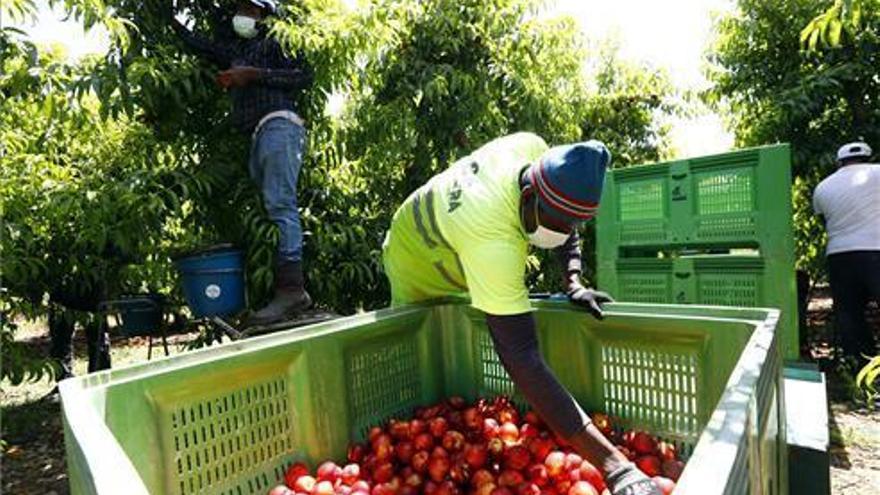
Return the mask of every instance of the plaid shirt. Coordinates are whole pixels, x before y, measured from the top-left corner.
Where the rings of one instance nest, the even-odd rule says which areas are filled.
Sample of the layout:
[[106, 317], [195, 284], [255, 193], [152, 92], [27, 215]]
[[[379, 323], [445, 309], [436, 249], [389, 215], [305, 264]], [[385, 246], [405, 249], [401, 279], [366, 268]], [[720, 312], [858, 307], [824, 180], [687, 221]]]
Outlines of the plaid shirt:
[[173, 20], [173, 27], [184, 42], [193, 50], [222, 68], [248, 66], [265, 69], [259, 80], [245, 87], [230, 88], [232, 103], [231, 119], [236, 128], [250, 134], [262, 117], [274, 111], [285, 110], [294, 111], [293, 95], [294, 91], [303, 91], [312, 84], [312, 70], [301, 53], [293, 60], [285, 54], [280, 44], [275, 40], [261, 35], [252, 39], [234, 38], [210, 40], [192, 32], [178, 22]]

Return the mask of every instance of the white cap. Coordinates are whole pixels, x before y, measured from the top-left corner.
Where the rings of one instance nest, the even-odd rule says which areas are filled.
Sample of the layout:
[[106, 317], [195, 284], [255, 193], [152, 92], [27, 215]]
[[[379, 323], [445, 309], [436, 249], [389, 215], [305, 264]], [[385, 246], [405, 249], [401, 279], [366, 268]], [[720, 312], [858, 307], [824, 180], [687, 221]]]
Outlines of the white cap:
[[852, 142], [840, 147], [837, 153], [837, 160], [839, 161], [850, 158], [857, 157], [863, 157], [868, 158], [872, 156], [872, 150], [865, 142]]

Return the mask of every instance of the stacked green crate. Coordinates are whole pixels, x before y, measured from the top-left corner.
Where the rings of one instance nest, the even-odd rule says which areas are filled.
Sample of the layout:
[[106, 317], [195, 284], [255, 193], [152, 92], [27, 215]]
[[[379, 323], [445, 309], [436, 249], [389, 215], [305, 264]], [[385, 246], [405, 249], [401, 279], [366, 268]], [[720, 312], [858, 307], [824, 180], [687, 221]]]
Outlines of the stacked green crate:
[[798, 357], [797, 315], [791, 197], [790, 151], [788, 145], [775, 145], [716, 155], [616, 170], [608, 174], [597, 227], [599, 285], [620, 300], [634, 302], [776, 307], [782, 310], [781, 334], [785, 358]]

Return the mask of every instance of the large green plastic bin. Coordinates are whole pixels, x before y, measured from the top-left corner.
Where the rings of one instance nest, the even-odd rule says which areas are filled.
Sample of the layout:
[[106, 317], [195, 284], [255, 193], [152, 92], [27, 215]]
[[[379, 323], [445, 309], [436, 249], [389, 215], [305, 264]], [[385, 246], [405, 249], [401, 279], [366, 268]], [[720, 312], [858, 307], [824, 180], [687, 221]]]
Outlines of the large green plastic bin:
[[[156, 361], [62, 381], [61, 386], [70, 487], [73, 494], [262, 494], [281, 478], [284, 467], [297, 458], [314, 463], [328, 458], [343, 459], [348, 442], [363, 438], [368, 427], [454, 394], [471, 398], [513, 393], [512, 385], [492, 349], [482, 314], [459, 302], [379, 311], [215, 347]], [[554, 371], [588, 410], [604, 410], [625, 420], [624, 426], [645, 427], [677, 443], [690, 458], [676, 494], [783, 493], [786, 486], [786, 460], [778, 446], [785, 445], [780, 360], [775, 332], [777, 310], [626, 304], [610, 304], [607, 318], [601, 323], [561, 302], [536, 302], [541, 349]]]

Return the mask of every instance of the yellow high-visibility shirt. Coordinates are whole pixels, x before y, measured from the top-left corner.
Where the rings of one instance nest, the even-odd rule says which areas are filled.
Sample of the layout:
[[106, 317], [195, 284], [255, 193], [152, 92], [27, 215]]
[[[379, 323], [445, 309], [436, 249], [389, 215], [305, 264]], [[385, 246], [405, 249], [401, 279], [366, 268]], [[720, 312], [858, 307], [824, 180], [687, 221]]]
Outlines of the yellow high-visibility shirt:
[[542, 138], [532, 133], [518, 133], [493, 140], [455, 163], [410, 195], [394, 216], [383, 246], [383, 255], [386, 273], [391, 283], [393, 304], [401, 304], [421, 301], [447, 296], [469, 296], [474, 307], [492, 315], [507, 315], [524, 313], [531, 310], [524, 278], [529, 239], [520, 221], [520, 172], [538, 159], [549, 148]]

